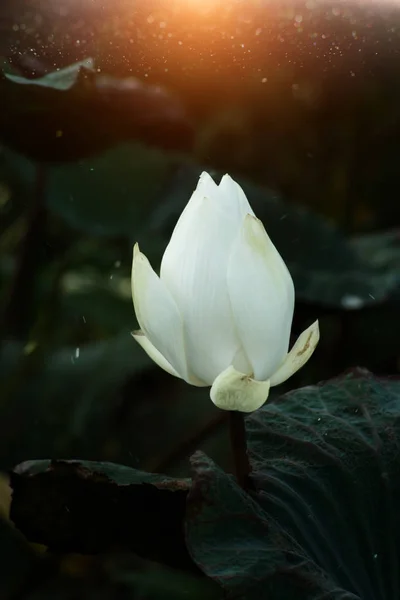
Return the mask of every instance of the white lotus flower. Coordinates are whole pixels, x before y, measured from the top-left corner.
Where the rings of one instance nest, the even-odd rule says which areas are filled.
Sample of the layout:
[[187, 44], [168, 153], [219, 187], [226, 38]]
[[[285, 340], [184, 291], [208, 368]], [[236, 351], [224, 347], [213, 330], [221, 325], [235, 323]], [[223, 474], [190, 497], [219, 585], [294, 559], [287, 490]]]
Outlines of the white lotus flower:
[[148, 260], [136, 244], [133, 251], [132, 290], [134, 307], [141, 330], [131, 334], [155, 362], [167, 372], [195, 386], [211, 386], [210, 399], [221, 409], [249, 412], [256, 410], [267, 400], [270, 387], [282, 383], [305, 364], [313, 352], [319, 340], [318, 320], [302, 333], [289, 353], [288, 349], [294, 306], [294, 287], [289, 271], [267, 234], [260, 220], [256, 218], [241, 187], [226, 174], [217, 186], [210, 176], [203, 172], [197, 187], [180, 217], [162, 259], [160, 277], [153, 270]]

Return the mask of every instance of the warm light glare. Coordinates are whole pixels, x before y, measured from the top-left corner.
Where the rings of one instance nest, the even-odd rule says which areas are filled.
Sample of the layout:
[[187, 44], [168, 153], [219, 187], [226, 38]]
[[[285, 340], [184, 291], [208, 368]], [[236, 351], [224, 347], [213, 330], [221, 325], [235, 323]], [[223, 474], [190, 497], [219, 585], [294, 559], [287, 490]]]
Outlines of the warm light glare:
[[221, 6], [224, 0], [173, 0], [173, 4], [178, 8], [187, 9], [195, 9], [201, 12], [206, 12], [213, 9], [217, 8]]

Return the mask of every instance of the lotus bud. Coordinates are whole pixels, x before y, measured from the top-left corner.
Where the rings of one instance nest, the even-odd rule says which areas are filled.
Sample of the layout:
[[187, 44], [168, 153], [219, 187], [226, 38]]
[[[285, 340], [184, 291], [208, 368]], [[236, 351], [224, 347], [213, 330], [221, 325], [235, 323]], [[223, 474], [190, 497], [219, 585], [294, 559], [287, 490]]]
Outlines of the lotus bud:
[[270, 388], [285, 381], [305, 364], [312, 354], [319, 340], [318, 320], [300, 335], [292, 349], [288, 352], [294, 305], [294, 285], [286, 265], [267, 234], [261, 221], [255, 216], [241, 187], [226, 174], [218, 186], [207, 173], [203, 172], [197, 186], [177, 223], [163, 257], [159, 276], [155, 273], [146, 257], [136, 244], [133, 251], [132, 282], [133, 302], [140, 330], [131, 334], [154, 361], [167, 372], [195, 386], [211, 386], [211, 401], [221, 409], [251, 412], [261, 407], [267, 399]]

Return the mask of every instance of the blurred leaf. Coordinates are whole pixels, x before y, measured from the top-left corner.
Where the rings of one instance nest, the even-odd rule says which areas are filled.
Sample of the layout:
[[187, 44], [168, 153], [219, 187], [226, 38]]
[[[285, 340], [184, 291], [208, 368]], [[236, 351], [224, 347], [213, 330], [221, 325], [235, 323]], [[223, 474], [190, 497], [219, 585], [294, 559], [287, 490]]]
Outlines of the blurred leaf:
[[114, 568], [112, 572], [114, 578], [120, 585], [124, 585], [128, 588], [135, 588], [139, 598], [146, 598], [146, 600], [177, 600], [181, 599], [188, 600], [214, 600], [217, 598], [222, 598], [222, 593], [220, 587], [206, 577], [195, 577], [186, 573], [166, 568], [158, 564], [144, 570], [134, 572], [126, 570]]
[[[131, 298], [124, 298], [104, 286], [100, 287], [95, 285], [91, 286], [90, 281], [86, 290], [72, 292], [63, 295], [60, 309], [64, 320], [59, 326], [57, 333], [62, 340], [73, 338], [77, 328], [71, 328], [71, 324], [75, 321], [78, 315], [85, 318], [90, 318], [90, 329], [87, 336], [92, 336], [97, 332], [103, 337], [116, 335], [135, 321]], [[72, 329], [72, 335], [68, 335]], [[134, 329], [133, 325], [130, 329]]]
[[64, 552], [99, 553], [118, 547], [135, 553], [144, 558], [183, 568], [190, 568], [191, 562], [184, 543], [183, 522], [187, 492], [190, 485], [189, 480], [175, 480], [162, 475], [150, 474], [116, 464], [79, 461], [32, 461], [20, 464], [11, 475], [13, 494], [10, 515], [11, 519], [30, 541], [44, 544], [51, 549]]
[[61, 557], [61, 574], [45, 581], [32, 593], [24, 596], [24, 600], [89, 600], [178, 600], [202, 600], [206, 598], [213, 600], [222, 597], [220, 588], [213, 582], [203, 576], [195, 575], [179, 570], [166, 567], [162, 565], [142, 560], [131, 554], [108, 554], [93, 557], [71, 556]]
[[65, 219], [70, 226], [97, 235], [123, 235], [131, 237], [141, 226], [145, 216], [149, 214], [154, 203], [158, 199], [168, 177], [174, 168], [175, 159], [161, 152], [135, 144], [127, 144], [105, 152], [101, 156], [81, 161], [77, 164], [53, 167], [49, 175], [48, 204], [52, 211]]
[[81, 71], [94, 71], [94, 63], [93, 59], [89, 58], [62, 69], [47, 74], [41, 77], [33, 78], [24, 77], [10, 73], [4, 73], [6, 79], [18, 84], [27, 85], [43, 86], [44, 87], [59, 90], [67, 90], [74, 86], [78, 81]]
[[[270, 237], [287, 264], [294, 280], [297, 298], [305, 302], [315, 304], [329, 308], [357, 309], [386, 300], [399, 284], [400, 276], [397, 269], [393, 268], [383, 273], [374, 265], [364, 259], [340, 231], [323, 218], [300, 206], [286, 202], [271, 190], [250, 184], [240, 178], [236, 178], [243, 188], [255, 213], [263, 222]], [[184, 166], [174, 177], [168, 193], [152, 217], [147, 232], [142, 234], [143, 250], [146, 254], [146, 233], [155, 261], [159, 259], [176, 222], [197, 183], [201, 170], [197, 167], [188, 167]], [[219, 181], [220, 174], [213, 172], [214, 178]], [[154, 240], [156, 233], [158, 238]]]
[[[85, 457], [96, 449], [100, 453], [100, 444], [104, 443], [110, 430], [110, 416], [119, 405], [123, 387], [129, 378], [141, 372], [148, 364], [148, 358], [133, 341], [128, 331], [107, 341], [65, 348], [50, 354], [35, 345], [34, 339], [25, 347], [16, 343], [3, 346], [2, 358], [0, 362], [1, 396], [3, 438], [2, 466], [8, 469], [15, 460], [21, 460], [34, 452], [38, 455], [66, 456], [72, 452], [72, 447]], [[132, 402], [136, 401], [139, 390], [130, 397]], [[86, 318], [90, 323], [90, 314]]]
[[[350, 315], [344, 326], [346, 330], [342, 333], [348, 341], [343, 343], [343, 361], [345, 365], [357, 363], [366, 366], [371, 370], [382, 374], [399, 372], [398, 357], [400, 353], [398, 329], [397, 325], [400, 302], [400, 252], [399, 235], [397, 231], [388, 231], [361, 235], [351, 239], [351, 244], [365, 264], [369, 265], [376, 275], [376, 284], [382, 281], [384, 286], [388, 284], [392, 286], [392, 290], [386, 302], [372, 304], [366, 309]], [[373, 294], [371, 290], [371, 300]]]
[[357, 369], [320, 385], [296, 390], [265, 406], [247, 419], [248, 444], [253, 470], [253, 480], [257, 489], [256, 497], [269, 522], [275, 522], [302, 547], [303, 555], [316, 563], [334, 582], [340, 598], [398, 598], [400, 591], [400, 520], [397, 507], [400, 501], [399, 449], [400, 445], [400, 380], [377, 379], [365, 370]]
[[395, 278], [397, 285], [400, 286], [400, 231], [394, 230], [356, 236], [352, 238], [351, 243], [353, 247], [364, 262], [370, 266], [378, 275]]
[[193, 133], [184, 110], [178, 100], [162, 88], [144, 83], [133, 77], [122, 79], [101, 74], [94, 70], [91, 58], [56, 72], [50, 73], [35, 79], [6, 74], [0, 79], [0, 92], [2, 99], [2, 110], [0, 116], [0, 139], [4, 144], [34, 160], [55, 163], [74, 161], [99, 153], [108, 148], [124, 141], [139, 140], [165, 149], [187, 150], [192, 148]]
[[[66, 458], [80, 456], [84, 459], [108, 460], [154, 470], [175, 464], [177, 474], [187, 474], [186, 460], [188, 453], [199, 447], [203, 448], [205, 439], [223, 426], [223, 417], [210, 401], [207, 390], [190, 386], [158, 369], [131, 337], [129, 325], [121, 334], [108, 340], [69, 346], [53, 352], [34, 338], [24, 347], [18, 344], [4, 344], [0, 370], [1, 391], [0, 396], [3, 438], [0, 467], [7, 469], [30, 456], [50, 456], [54, 458]], [[89, 313], [62, 313], [69, 320], [65, 328], [73, 329], [70, 338], [85, 338], [87, 328], [95, 334], [98, 324]], [[226, 445], [222, 444], [218, 456], [227, 456]]]
[[21, 597], [21, 593], [26, 589], [29, 582], [33, 582], [35, 575], [38, 571], [39, 563], [39, 559], [20, 532], [12, 526], [12, 524], [0, 518], [0, 597], [3, 600], [11, 600]]
[[[46, 196], [47, 204], [53, 213], [65, 219], [69, 226], [89, 234], [105, 236], [127, 236], [131, 238], [151, 212], [155, 203], [159, 201], [161, 193], [178, 163], [178, 157], [135, 143], [125, 143], [107, 151], [98, 156], [63, 165], [54, 165], [47, 168], [47, 181]], [[19, 154], [3, 149], [2, 156], [4, 176], [18, 178], [19, 185], [28, 190], [34, 185], [35, 172], [32, 162]]]
[[[34, 168], [32, 166], [21, 173], [20, 166], [14, 161], [9, 161], [8, 151], [0, 147], [0, 233], [5, 232], [10, 225], [26, 210], [27, 201], [32, 195], [32, 187], [34, 176]], [[4, 246], [4, 238], [1, 241]]]

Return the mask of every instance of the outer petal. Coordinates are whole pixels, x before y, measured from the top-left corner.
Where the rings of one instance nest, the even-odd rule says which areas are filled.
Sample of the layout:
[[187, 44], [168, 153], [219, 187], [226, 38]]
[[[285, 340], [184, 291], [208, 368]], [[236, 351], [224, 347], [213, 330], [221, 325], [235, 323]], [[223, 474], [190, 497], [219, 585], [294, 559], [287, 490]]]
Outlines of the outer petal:
[[270, 386], [270, 381], [257, 381], [246, 375], [237, 371], [231, 366], [230, 366], [217, 377], [212, 386], [210, 393], [211, 400], [218, 408], [226, 410], [235, 410], [245, 412], [252, 412], [258, 409], [264, 404], [268, 397]]
[[132, 332], [132, 336], [139, 344], [145, 351], [148, 355], [157, 365], [170, 374], [179, 378], [181, 378], [177, 372], [172, 366], [164, 357], [155, 347], [149, 340], [141, 330]]
[[147, 258], [141, 253], [137, 243], [134, 248], [132, 270], [132, 294], [135, 311], [140, 326], [148, 340], [183, 379], [188, 380], [187, 366], [184, 348], [183, 327], [181, 316], [175, 302], [164, 283], [160, 279], [153, 270]]
[[218, 195], [218, 186], [210, 175], [205, 170], [200, 175], [196, 190], [203, 197], [207, 197], [211, 199], [217, 199]]
[[219, 185], [219, 190], [221, 198], [220, 204], [222, 208], [236, 220], [241, 223], [246, 215], [247, 214], [255, 215], [241, 186], [236, 182], [227, 174], [223, 176]]
[[216, 377], [231, 364], [240, 347], [231, 314], [231, 310], [226, 281], [226, 275], [229, 257], [238, 228], [215, 207], [215, 201], [197, 194], [193, 196], [178, 222], [163, 258], [161, 266], [161, 280], [165, 283], [175, 300], [183, 319], [185, 334], [185, 348], [189, 371], [210, 386]]
[[199, 196], [202, 198], [206, 197], [212, 201], [216, 208], [222, 212], [225, 220], [234, 221], [239, 229], [246, 214], [254, 215], [253, 211], [242, 188], [227, 174], [222, 177], [219, 185], [217, 185], [209, 174], [205, 171], [201, 173], [198, 184], [187, 206], [183, 212], [181, 218], [178, 222], [182, 220], [182, 216], [191, 206], [193, 197]]
[[240, 341], [253, 369], [254, 379], [261, 381], [267, 381], [281, 364], [288, 350], [289, 340], [294, 307], [294, 286], [287, 267], [269, 238], [261, 222], [255, 217], [247, 215], [244, 220], [242, 228], [232, 250], [229, 263], [227, 280], [233, 315]]
[[318, 343], [320, 336], [318, 319], [301, 334], [281, 365], [271, 378], [271, 386], [275, 386], [281, 384], [289, 378], [303, 366], [309, 359], [313, 353]]

